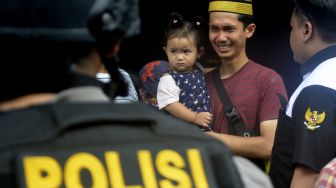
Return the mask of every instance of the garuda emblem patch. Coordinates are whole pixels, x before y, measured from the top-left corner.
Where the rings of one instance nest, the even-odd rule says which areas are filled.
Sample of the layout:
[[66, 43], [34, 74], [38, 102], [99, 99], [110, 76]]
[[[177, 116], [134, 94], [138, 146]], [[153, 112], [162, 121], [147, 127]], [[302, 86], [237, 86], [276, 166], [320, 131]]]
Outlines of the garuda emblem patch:
[[325, 112], [323, 112], [319, 114], [318, 115], [318, 111], [315, 111], [311, 112], [310, 108], [308, 108], [305, 114], [305, 119], [307, 120], [303, 123], [306, 125], [307, 129], [311, 130], [315, 130], [315, 129], [320, 127], [321, 126], [317, 124], [321, 124], [324, 121], [325, 117]]

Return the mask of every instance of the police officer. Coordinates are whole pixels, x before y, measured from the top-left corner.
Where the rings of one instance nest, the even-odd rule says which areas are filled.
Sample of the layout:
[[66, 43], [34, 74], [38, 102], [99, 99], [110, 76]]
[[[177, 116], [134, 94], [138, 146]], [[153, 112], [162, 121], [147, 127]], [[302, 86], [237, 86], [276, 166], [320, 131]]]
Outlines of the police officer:
[[[137, 0], [33, 0], [28, 2], [19, 0], [0, 1], [0, 36], [1, 72], [0, 77], [1, 87], [0, 98], [1, 104], [6, 106], [0, 115], [0, 187], [155, 187], [244, 187], [233, 161], [231, 153], [225, 145], [205, 135], [192, 125], [176, 120], [140, 104], [110, 105], [100, 86], [91, 82], [90, 77], [77, 77], [71, 69], [71, 62], [75, 60], [95, 62], [101, 60], [110, 72], [115, 71], [115, 59], [111, 57], [116, 54], [122, 38], [139, 33], [139, 22]], [[79, 72], [83, 75], [89, 75], [90, 69], [85, 73]]]
[[[92, 1], [85, 1], [69, 3], [65, 1], [57, 2], [34, 1], [30, 3], [23, 3], [19, 1], [1, 1], [1, 17], [0, 21], [1, 27], [0, 31], [1, 47], [1, 81], [2, 91], [0, 95], [0, 101], [5, 101], [25, 95], [36, 93], [55, 93], [74, 85], [81, 86], [88, 82], [92, 85], [96, 85], [89, 79], [79, 78], [73, 74], [69, 74], [71, 61], [91, 61], [93, 65], [99, 60], [97, 56], [101, 56], [106, 63], [106, 67], [111, 71], [115, 82], [120, 82], [118, 71], [114, 67], [116, 64], [113, 57], [119, 48], [121, 37], [133, 36], [139, 33], [140, 29], [140, 21], [138, 15], [138, 9], [135, 5], [136, 0], [132, 1], [118, 1], [118, 3], [112, 3], [107, 0], [102, 0], [98, 2]], [[89, 71], [96, 71], [97, 68], [90, 68]]]
[[336, 78], [335, 74], [336, 64], [336, 25], [334, 24], [336, 20], [336, 2], [333, 0], [319, 1], [321, 0], [294, 0], [295, 7], [293, 11], [290, 23], [292, 29], [290, 35], [290, 43], [293, 54], [294, 60], [302, 65], [301, 70], [303, 80], [291, 97], [285, 110], [279, 118], [272, 154], [270, 175], [275, 187], [283, 188], [288, 187], [314, 187], [319, 173], [323, 166], [325, 165], [336, 156], [336, 107]]

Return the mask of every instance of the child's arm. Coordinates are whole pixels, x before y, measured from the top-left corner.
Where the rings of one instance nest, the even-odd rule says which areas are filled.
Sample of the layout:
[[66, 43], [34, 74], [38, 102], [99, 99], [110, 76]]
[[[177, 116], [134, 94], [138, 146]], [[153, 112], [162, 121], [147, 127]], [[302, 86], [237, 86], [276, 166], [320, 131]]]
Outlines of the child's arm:
[[205, 127], [208, 127], [211, 122], [212, 118], [210, 113], [208, 112], [203, 112], [197, 113], [190, 110], [181, 103], [179, 101], [180, 90], [178, 86], [177, 87], [174, 80], [170, 75], [166, 74], [165, 73], [160, 79], [158, 86], [157, 94], [157, 98], [159, 109], [164, 109], [170, 113], [170, 114], [176, 118], [189, 122]]
[[175, 102], [170, 104], [163, 108], [167, 111], [173, 116], [179, 119], [196, 124], [204, 127], [208, 127], [210, 124], [212, 120], [212, 117], [210, 113], [208, 112], [198, 112], [200, 113], [194, 112], [185, 107], [182, 103], [178, 102]]

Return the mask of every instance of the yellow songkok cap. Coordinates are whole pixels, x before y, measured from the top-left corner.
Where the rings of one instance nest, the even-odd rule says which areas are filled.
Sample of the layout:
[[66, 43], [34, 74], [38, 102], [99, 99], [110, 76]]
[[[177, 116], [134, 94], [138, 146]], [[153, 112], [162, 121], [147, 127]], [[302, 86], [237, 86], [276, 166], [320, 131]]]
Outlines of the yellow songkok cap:
[[215, 0], [217, 1], [212, 1], [210, 2], [208, 11], [211, 12], [217, 11], [220, 12], [230, 12], [240, 14], [251, 15], [251, 16], [253, 15], [252, 4], [252, 0]]

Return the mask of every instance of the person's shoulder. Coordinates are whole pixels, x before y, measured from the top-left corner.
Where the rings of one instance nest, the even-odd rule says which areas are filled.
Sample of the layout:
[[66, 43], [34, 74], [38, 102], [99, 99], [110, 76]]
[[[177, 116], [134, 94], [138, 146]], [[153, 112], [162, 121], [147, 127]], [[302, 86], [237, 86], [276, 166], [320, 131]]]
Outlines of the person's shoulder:
[[[101, 81], [105, 83], [109, 82], [111, 78], [109, 73], [99, 72], [96, 74], [96, 78]], [[125, 70], [121, 68], [118, 68], [118, 70], [122, 77], [128, 81], [131, 81], [131, 78], [129, 73]]]
[[160, 80], [163, 79], [168, 79], [172, 78], [172, 75], [171, 74], [173, 73], [169, 72], [165, 72], [165, 74], [164, 72], [160, 78]]
[[204, 74], [204, 78], [205, 80], [208, 84], [213, 82], [213, 77], [214, 73], [217, 68], [213, 68], [215, 69], [210, 70]]
[[262, 64], [256, 62], [252, 60], [249, 60], [249, 64], [250, 66], [265, 72], [271, 72], [275, 71], [273, 69]]
[[173, 85], [171, 84], [175, 85], [175, 81], [172, 75], [168, 73], [164, 73], [161, 77], [158, 84], [158, 87], [162, 87], [164, 85]]
[[124, 78], [128, 80], [131, 80], [131, 78], [129, 74], [126, 70], [119, 68], [118, 69], [118, 70], [123, 77]]
[[214, 73], [217, 68], [211, 68], [213, 69], [209, 69], [207, 72], [206, 71], [204, 75], [207, 77], [208, 77], [214, 74]]
[[0, 114], [0, 136], [1, 140], [19, 141], [19, 140], [24, 138], [29, 131], [33, 131], [35, 133], [42, 131], [40, 127], [47, 128], [51, 119], [45, 118], [48, 113], [44, 113], [49, 109], [49, 103], [45, 103], [47, 104], [42, 104], [29, 106], [21, 109], [14, 109], [6, 111], [2, 111]]
[[249, 61], [249, 66], [256, 70], [257, 70], [258, 74], [261, 76], [280, 76], [275, 70], [271, 68], [261, 64], [257, 63], [252, 60]]

